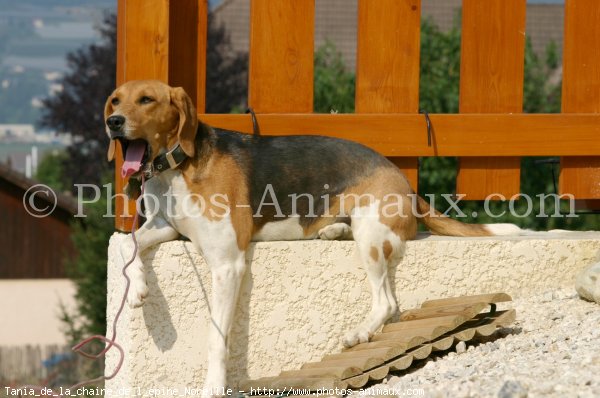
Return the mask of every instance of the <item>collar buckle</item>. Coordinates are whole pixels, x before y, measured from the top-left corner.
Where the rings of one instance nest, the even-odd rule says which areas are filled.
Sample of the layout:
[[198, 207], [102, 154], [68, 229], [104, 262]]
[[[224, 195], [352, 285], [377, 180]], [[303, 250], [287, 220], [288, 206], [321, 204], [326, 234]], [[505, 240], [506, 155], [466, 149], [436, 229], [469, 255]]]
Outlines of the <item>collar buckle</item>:
[[169, 151], [165, 153], [165, 157], [171, 169], [177, 168], [178, 164], [173, 155], [173, 153], [178, 147], [179, 149], [179, 144], [178, 144], [175, 146]]

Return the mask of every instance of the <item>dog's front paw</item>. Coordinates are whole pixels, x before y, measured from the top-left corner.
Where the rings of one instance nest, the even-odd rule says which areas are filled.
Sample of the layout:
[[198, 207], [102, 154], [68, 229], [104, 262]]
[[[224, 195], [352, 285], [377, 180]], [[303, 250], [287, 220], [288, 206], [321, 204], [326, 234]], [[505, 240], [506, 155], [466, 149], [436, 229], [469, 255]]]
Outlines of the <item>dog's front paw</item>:
[[134, 279], [131, 283], [128, 294], [127, 301], [131, 309], [140, 307], [144, 304], [144, 300], [148, 294], [148, 287], [145, 281], [136, 280]]
[[206, 379], [202, 392], [202, 398], [210, 398], [221, 397], [225, 395], [225, 374], [211, 375], [209, 374]]
[[370, 335], [368, 328], [362, 325], [354, 330], [346, 334], [343, 340], [343, 343], [345, 347], [349, 348], [361, 343], [365, 343], [369, 341]]

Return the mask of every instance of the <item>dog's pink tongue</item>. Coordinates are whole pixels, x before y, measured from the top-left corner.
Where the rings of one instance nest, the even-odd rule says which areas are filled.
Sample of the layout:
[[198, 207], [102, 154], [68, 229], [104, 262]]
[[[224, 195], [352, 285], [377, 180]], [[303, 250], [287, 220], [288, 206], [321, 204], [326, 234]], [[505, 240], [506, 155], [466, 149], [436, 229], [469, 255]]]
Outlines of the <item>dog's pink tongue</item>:
[[141, 140], [136, 140], [129, 143], [126, 151], [123, 166], [122, 164], [121, 174], [123, 178], [128, 177], [140, 170], [142, 160], [146, 149], [146, 145], [145, 141]]

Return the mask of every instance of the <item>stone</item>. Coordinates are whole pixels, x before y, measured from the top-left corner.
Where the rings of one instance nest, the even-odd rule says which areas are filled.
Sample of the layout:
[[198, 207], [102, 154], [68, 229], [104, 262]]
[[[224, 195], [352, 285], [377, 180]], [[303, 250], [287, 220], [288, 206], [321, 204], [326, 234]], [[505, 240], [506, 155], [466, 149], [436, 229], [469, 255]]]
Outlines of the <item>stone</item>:
[[528, 395], [528, 391], [523, 387], [519, 381], [511, 380], [507, 380], [502, 386], [497, 395], [498, 398], [526, 398]]
[[466, 343], [463, 341], [459, 341], [461, 342], [457, 343], [455, 349], [457, 354], [461, 354], [465, 352], [466, 352]]
[[593, 301], [600, 304], [600, 261], [599, 261], [582, 271], [577, 277], [575, 286], [576, 290], [580, 297], [590, 301]]

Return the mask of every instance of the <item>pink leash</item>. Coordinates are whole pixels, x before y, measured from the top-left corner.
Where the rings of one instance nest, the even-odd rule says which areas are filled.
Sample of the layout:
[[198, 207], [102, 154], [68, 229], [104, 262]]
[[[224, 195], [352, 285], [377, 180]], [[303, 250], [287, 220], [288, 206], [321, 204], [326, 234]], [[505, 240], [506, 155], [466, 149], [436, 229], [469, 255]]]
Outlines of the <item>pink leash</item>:
[[[113, 321], [112, 332], [112, 336], [110, 339], [101, 335], [94, 335], [87, 338], [72, 347], [72, 350], [78, 354], [90, 359], [98, 359], [102, 357], [113, 347], [119, 349], [120, 357], [113, 373], [108, 376], [102, 376], [92, 379], [80, 382], [68, 388], [71, 392], [76, 389], [94, 383], [114, 378], [120, 371], [124, 361], [125, 356], [123, 348], [116, 342], [117, 336], [117, 324], [125, 305], [130, 285], [130, 279], [126, 272], [127, 268], [131, 265], [137, 256], [138, 248], [138, 244], [135, 236], [135, 232], [139, 217], [139, 213], [136, 208], [131, 234], [134, 245], [134, 250], [131, 259], [126, 263], [122, 269], [122, 274], [126, 281], [126, 286], [120, 306]], [[81, 350], [92, 341], [97, 340], [104, 342], [106, 346], [103, 350], [96, 354], [90, 354]], [[43, 390], [47, 391], [47, 387], [30, 385], [26, 385], [19, 388], [35, 390], [39, 392]], [[145, 179], [142, 172], [141, 189], [140, 196], [143, 196]], [[62, 397], [62, 395], [52, 394], [55, 397]]]

